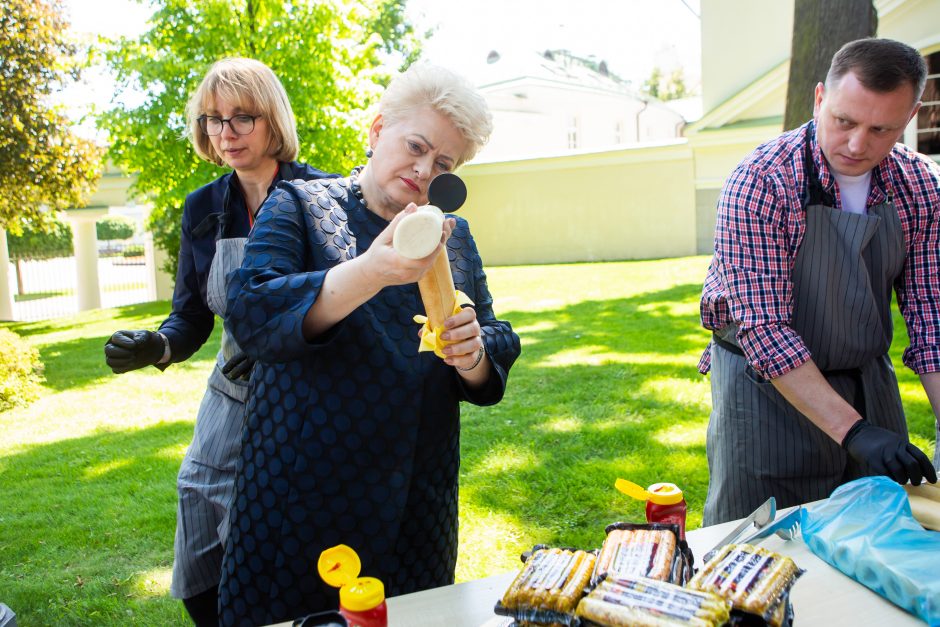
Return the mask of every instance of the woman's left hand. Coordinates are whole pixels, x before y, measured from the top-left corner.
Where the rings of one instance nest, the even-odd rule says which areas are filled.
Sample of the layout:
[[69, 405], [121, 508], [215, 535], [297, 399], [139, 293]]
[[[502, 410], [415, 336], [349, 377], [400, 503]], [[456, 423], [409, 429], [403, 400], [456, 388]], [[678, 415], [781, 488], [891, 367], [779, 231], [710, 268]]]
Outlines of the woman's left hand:
[[451, 343], [442, 350], [448, 356], [443, 360], [449, 365], [464, 369], [469, 369], [480, 362], [476, 361], [480, 354], [480, 350], [483, 349], [482, 330], [477, 320], [475, 310], [471, 307], [464, 307], [459, 313], [445, 320], [445, 330], [440, 338]]

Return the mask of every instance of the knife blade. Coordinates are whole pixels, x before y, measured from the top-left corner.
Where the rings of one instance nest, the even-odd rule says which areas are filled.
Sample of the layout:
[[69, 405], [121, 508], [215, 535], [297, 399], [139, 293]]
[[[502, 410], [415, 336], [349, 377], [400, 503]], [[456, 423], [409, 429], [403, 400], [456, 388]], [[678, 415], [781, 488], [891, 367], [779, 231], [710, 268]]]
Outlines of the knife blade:
[[704, 555], [704, 562], [706, 563], [723, 547], [733, 542], [738, 538], [753, 525], [758, 529], [762, 528], [775, 518], [776, 510], [776, 505], [775, 498], [772, 496], [749, 515], [727, 535], [721, 540], [709, 551]]

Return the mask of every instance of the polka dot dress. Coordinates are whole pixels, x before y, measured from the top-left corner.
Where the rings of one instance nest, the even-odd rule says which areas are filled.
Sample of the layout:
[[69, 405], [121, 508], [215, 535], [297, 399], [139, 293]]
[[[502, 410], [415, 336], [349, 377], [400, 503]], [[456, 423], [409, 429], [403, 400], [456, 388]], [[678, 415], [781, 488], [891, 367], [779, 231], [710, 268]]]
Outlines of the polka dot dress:
[[282, 183], [264, 206], [247, 245], [244, 265], [229, 278], [227, 327], [245, 351], [257, 359], [237, 472], [236, 495], [220, 587], [220, 616], [222, 625], [256, 625], [278, 622], [338, 606], [337, 592], [322, 582], [315, 567], [321, 551], [342, 542], [360, 554], [363, 575], [381, 578], [391, 596], [453, 583], [457, 546], [457, 484], [459, 464], [459, 400], [487, 406], [502, 399], [509, 369], [521, 350], [509, 324], [495, 319], [482, 265], [466, 221], [460, 218], [447, 246], [456, 287], [474, 299], [493, 373], [481, 389], [467, 390], [455, 370], [430, 353], [418, 353], [417, 327], [411, 316], [424, 311], [416, 284], [387, 287], [314, 342], [304, 340], [300, 324], [320, 291], [326, 271], [366, 250], [388, 223], [365, 208], [351, 192], [349, 178], [312, 182]]

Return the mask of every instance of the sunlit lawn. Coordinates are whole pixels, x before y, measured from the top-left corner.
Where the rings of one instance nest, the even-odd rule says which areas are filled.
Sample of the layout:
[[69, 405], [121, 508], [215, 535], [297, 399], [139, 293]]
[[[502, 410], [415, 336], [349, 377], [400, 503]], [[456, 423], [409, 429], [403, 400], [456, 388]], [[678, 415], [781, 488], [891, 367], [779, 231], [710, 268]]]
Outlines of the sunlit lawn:
[[[708, 336], [698, 325], [698, 296], [708, 259], [695, 257], [662, 261], [498, 268], [488, 270], [498, 316], [510, 320], [523, 340], [523, 354], [512, 371], [506, 400], [492, 408], [465, 407], [463, 412], [459, 581], [517, 568], [519, 552], [538, 542], [586, 547], [599, 546], [605, 524], [617, 520], [642, 520], [643, 510], [611, 487], [618, 475], [642, 484], [671, 480], [686, 490], [690, 527], [699, 526], [707, 481], [704, 441], [709, 407], [708, 379], [694, 368]], [[29, 408], [0, 414], [0, 600], [15, 609], [20, 625], [185, 625], [181, 605], [167, 597], [175, 520], [175, 475], [192, 432], [192, 424], [218, 340], [218, 332], [194, 358], [163, 373], [153, 369], [116, 377], [102, 363], [103, 338], [118, 328], [155, 328], [169, 308], [166, 302], [89, 313], [69, 320], [3, 325], [27, 337], [41, 350], [47, 382], [44, 396]], [[899, 355], [906, 342], [901, 326], [893, 349], [914, 442], [933, 453], [933, 417], [915, 376], [900, 366]]]

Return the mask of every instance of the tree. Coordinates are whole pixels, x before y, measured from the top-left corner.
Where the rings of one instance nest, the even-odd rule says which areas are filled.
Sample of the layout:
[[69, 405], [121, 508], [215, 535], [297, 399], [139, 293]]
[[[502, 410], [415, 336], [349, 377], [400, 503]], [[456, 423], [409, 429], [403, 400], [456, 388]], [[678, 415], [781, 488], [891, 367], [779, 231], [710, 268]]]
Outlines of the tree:
[[247, 56], [267, 63], [283, 82], [295, 113], [301, 145], [300, 159], [327, 171], [346, 173], [364, 158], [368, 108], [375, 103], [388, 79], [378, 67], [395, 55], [407, 64], [418, 49], [412, 27], [403, 19], [404, 0], [157, 0], [150, 30], [136, 40], [122, 39], [111, 43], [104, 53], [122, 88], [134, 86], [146, 95], [146, 101], [136, 108], [119, 105], [102, 117], [99, 125], [110, 133], [110, 158], [123, 169], [138, 173], [134, 193], [147, 198], [154, 206], [148, 223], [157, 244], [168, 252], [167, 270], [174, 271], [179, 247], [179, 227], [185, 195], [226, 172], [199, 159], [183, 137], [185, 129], [184, 111], [186, 102], [213, 61], [230, 56]]
[[27, 221], [21, 221], [19, 234], [8, 233], [7, 238], [10, 258], [15, 262], [17, 285], [17, 292], [20, 296], [26, 293], [24, 281], [23, 263], [27, 260], [56, 258], [71, 256], [73, 251], [73, 235], [70, 225], [54, 212], [49, 212], [35, 222]]
[[0, 225], [14, 234], [20, 233], [23, 225], [29, 223], [40, 230], [51, 221], [52, 213], [43, 208], [61, 209], [82, 206], [98, 180], [100, 164], [100, 150], [91, 142], [75, 136], [71, 131], [69, 121], [58, 108], [50, 105], [48, 97], [68, 80], [77, 78], [76, 47], [66, 40], [67, 23], [63, 17], [60, 0], [5, 0], [0, 6], [0, 140]]
[[685, 83], [684, 71], [681, 67], [677, 68], [667, 77], [663, 75], [662, 71], [658, 66], [654, 66], [649, 77], [643, 84], [641, 90], [645, 93], [654, 98], [664, 101], [672, 100], [686, 97], [691, 95], [691, 91]]
[[28, 222], [22, 225], [19, 235], [7, 234], [10, 257], [14, 259], [44, 259], [70, 256], [73, 251], [73, 235], [70, 225], [58, 215], [52, 213], [47, 216], [43, 216], [42, 226]]
[[135, 227], [134, 221], [124, 216], [116, 215], [107, 215], [96, 222], [96, 233], [97, 239], [101, 241], [120, 240], [128, 239], [134, 235]]
[[824, 82], [832, 57], [841, 46], [850, 41], [875, 35], [877, 28], [877, 13], [872, 0], [794, 0], [794, 23], [784, 122], [784, 130], [796, 128], [813, 117], [814, 90], [817, 83]]

